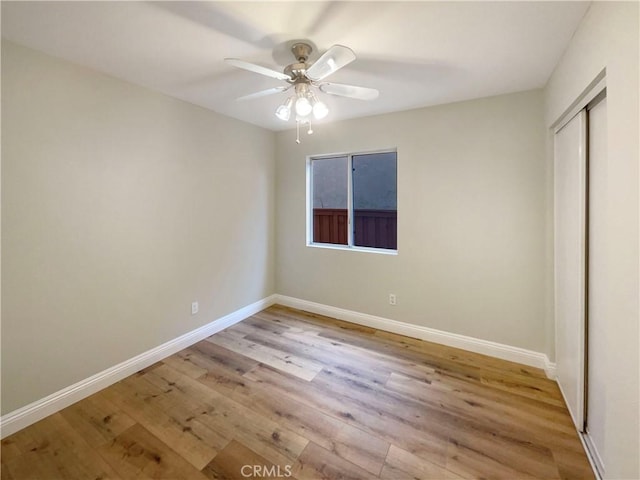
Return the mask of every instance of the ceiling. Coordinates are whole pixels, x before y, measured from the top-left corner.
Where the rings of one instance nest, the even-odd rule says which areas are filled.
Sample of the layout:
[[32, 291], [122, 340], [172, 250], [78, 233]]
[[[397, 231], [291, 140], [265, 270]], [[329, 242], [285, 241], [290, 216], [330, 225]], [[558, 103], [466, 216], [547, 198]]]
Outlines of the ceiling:
[[315, 47], [311, 61], [335, 43], [353, 48], [358, 59], [326, 80], [377, 88], [381, 94], [376, 101], [363, 101], [320, 94], [332, 112], [323, 122], [422, 107], [543, 87], [547, 81], [587, 9], [590, 2], [308, 2], [304, 1], [278, 2], [12, 2], [2, 1], [2, 36], [10, 40], [209, 109], [274, 131], [292, 127], [274, 116], [275, 109], [287, 96], [286, 92], [240, 103], [236, 97], [282, 84], [278, 81], [224, 64], [224, 57], [234, 57], [279, 70], [294, 60], [288, 49], [293, 39], [308, 39]]

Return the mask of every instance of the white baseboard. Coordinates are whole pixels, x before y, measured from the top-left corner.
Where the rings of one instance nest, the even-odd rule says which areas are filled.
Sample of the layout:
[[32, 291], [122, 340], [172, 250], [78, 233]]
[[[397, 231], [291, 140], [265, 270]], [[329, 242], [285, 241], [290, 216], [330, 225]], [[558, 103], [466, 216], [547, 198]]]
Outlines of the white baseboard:
[[107, 387], [128, 376], [241, 321], [250, 316], [276, 303], [277, 294], [263, 299], [244, 307], [183, 335], [85, 379], [28, 405], [5, 415], [0, 418], [0, 438], [4, 438], [98, 391]]
[[546, 374], [548, 378], [553, 380], [557, 380], [556, 373], [556, 363], [552, 362], [549, 361], [548, 356], [547, 358], [545, 354], [545, 365], [544, 369]]
[[544, 370], [548, 378], [555, 379], [555, 364], [550, 362], [546, 354], [516, 347], [425, 327], [367, 314], [326, 305], [282, 295], [276, 295], [276, 303], [298, 309], [335, 318], [357, 324], [440, 344], [462, 349], [542, 369]]

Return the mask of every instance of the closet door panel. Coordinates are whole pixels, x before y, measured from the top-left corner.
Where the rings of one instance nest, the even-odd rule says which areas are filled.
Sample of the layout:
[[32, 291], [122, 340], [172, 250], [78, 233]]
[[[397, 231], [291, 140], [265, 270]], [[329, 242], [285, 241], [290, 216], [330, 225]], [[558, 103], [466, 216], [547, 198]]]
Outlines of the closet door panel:
[[606, 309], [605, 303], [607, 284], [606, 240], [607, 224], [606, 206], [607, 190], [607, 130], [606, 97], [588, 111], [589, 147], [589, 201], [588, 290], [587, 395], [588, 399], [586, 425], [592, 451], [595, 450], [596, 462], [600, 463], [599, 468], [603, 471], [604, 445], [605, 403], [607, 386], [606, 369]]
[[554, 149], [555, 236], [554, 240], [555, 254], [555, 311], [557, 379], [576, 427], [582, 432], [584, 423], [584, 364], [585, 342], [585, 247], [586, 165], [586, 113], [583, 109], [555, 134]]

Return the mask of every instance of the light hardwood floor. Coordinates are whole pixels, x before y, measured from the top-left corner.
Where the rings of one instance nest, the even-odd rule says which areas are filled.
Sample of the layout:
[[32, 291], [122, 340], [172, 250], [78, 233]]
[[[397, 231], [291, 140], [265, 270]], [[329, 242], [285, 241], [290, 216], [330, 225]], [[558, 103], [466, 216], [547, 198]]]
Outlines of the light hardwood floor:
[[309, 479], [457, 479], [461, 478], [548, 479], [589, 479], [594, 477], [558, 389], [540, 370], [287, 308], [275, 306], [170, 357], [11, 436], [2, 441], [2, 479], [200, 479], [286, 478]]

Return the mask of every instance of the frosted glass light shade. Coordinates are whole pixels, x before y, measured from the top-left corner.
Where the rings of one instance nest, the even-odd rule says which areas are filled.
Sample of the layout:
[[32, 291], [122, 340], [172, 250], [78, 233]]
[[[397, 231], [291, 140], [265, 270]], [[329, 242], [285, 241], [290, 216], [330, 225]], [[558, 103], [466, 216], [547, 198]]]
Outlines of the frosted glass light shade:
[[310, 114], [312, 110], [312, 105], [306, 97], [298, 97], [295, 104], [296, 113], [301, 116], [304, 117]]
[[317, 101], [313, 106], [313, 114], [315, 118], [319, 120], [324, 118], [328, 115], [329, 111], [327, 105], [320, 101]]
[[284, 121], [288, 121], [290, 117], [291, 112], [290, 108], [289, 108], [284, 105], [280, 105], [277, 109], [275, 113], [276, 117]]
[[281, 105], [277, 109], [275, 113], [276, 117], [284, 121], [288, 121], [290, 117], [291, 113], [291, 108], [293, 103], [293, 99], [294, 98], [290, 97]]

